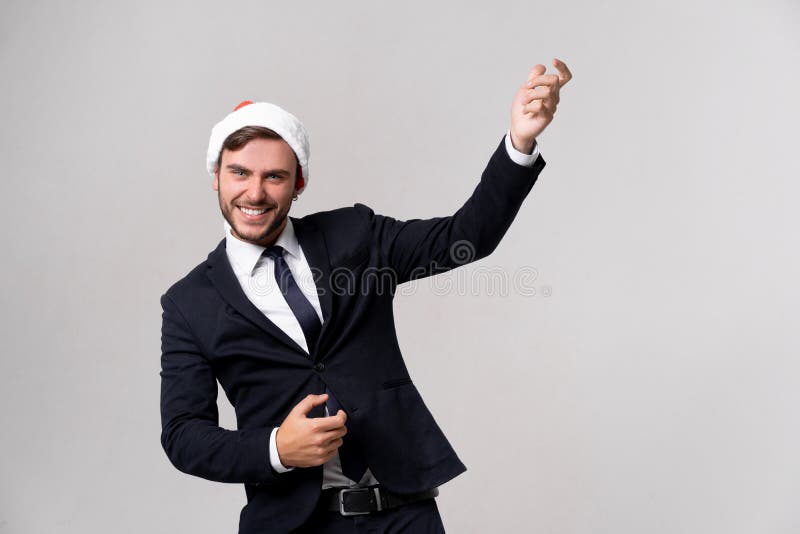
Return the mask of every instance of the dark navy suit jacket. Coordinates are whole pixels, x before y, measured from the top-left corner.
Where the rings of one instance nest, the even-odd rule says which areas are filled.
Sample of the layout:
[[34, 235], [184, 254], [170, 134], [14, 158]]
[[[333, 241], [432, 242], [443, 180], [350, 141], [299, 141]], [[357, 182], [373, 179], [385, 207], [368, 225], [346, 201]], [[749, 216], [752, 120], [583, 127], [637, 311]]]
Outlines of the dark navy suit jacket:
[[[246, 298], [227, 259], [224, 238], [208, 257], [161, 296], [162, 314], [161, 398], [162, 446], [173, 465], [183, 472], [214, 481], [244, 484], [247, 502], [240, 515], [240, 533], [286, 532], [305, 522], [318, 500], [322, 484], [322, 465], [278, 474], [269, 464], [269, 434], [306, 395], [323, 393], [326, 383], [349, 416], [350, 433], [361, 443], [370, 469], [383, 486], [398, 493], [411, 493], [439, 486], [466, 470], [424, 403], [407, 370], [396, 337], [393, 313], [393, 298], [397, 284], [460, 266], [491, 254], [504, 235], [546, 163], [540, 156], [531, 168], [512, 162], [501, 139], [469, 200], [452, 216], [402, 221], [378, 214], [363, 204], [292, 218], [296, 235], [314, 274], [324, 320], [319, 340], [309, 355]], [[218, 425], [217, 380], [237, 413], [237, 430], [224, 429]], [[310, 416], [322, 416], [324, 407], [319, 405]]]

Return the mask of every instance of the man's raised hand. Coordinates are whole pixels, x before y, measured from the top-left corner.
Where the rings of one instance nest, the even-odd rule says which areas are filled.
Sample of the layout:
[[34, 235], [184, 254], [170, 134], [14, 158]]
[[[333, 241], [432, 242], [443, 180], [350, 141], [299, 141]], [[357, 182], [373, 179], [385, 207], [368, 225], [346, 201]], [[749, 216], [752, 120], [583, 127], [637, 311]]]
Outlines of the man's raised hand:
[[547, 68], [539, 63], [531, 69], [527, 80], [518, 90], [514, 97], [511, 110], [511, 140], [514, 148], [524, 153], [531, 153], [536, 138], [547, 126], [553, 119], [560, 98], [559, 93], [561, 87], [571, 80], [572, 75], [566, 64], [554, 57], [553, 64], [559, 74], [545, 74]]

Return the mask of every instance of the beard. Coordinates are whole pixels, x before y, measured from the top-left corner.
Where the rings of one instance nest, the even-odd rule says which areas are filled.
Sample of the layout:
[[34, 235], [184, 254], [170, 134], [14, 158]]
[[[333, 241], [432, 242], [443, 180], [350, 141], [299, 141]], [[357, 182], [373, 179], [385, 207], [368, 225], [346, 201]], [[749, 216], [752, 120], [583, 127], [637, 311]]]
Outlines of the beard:
[[232, 211], [239, 209], [232, 204], [225, 206], [219, 194], [218, 197], [221, 211], [225, 219], [231, 227], [234, 236], [243, 241], [260, 245], [279, 229], [283, 226], [287, 218], [289, 210], [281, 211], [278, 206], [270, 206], [269, 209], [274, 213], [274, 217], [265, 228], [257, 227], [251, 227], [245, 224], [240, 224], [235, 221]]

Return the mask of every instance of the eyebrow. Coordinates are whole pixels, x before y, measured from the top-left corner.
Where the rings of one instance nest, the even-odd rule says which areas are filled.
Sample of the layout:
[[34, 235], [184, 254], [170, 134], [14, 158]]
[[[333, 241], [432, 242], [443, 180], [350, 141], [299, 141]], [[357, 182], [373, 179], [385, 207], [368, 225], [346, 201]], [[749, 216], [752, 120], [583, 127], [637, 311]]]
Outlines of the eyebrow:
[[[288, 170], [278, 168], [276, 169], [272, 169], [266, 170], [262, 172], [262, 176], [274, 174], [287, 176], [291, 175]], [[248, 174], [252, 174], [251, 170], [245, 167], [238, 164], [230, 164], [226, 165], [227, 170], [235, 171], [239, 170], [243, 171]]]

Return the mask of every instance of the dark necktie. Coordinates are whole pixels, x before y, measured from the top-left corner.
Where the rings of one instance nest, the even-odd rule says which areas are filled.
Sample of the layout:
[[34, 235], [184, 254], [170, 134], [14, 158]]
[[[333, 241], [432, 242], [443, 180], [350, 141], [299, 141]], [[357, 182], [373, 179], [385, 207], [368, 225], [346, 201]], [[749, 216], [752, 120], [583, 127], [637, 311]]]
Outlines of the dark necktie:
[[[273, 259], [275, 267], [274, 272], [276, 281], [287, 303], [297, 319], [305, 336], [310, 357], [318, 340], [322, 325], [315, 310], [298, 286], [283, 256], [283, 247], [274, 245], [265, 250], [263, 255]], [[347, 414], [348, 418], [346, 422], [348, 433], [343, 438], [343, 443], [338, 450], [341, 462], [343, 475], [358, 483], [366, 470], [366, 465], [357, 442], [350, 437], [350, 414]], [[329, 415], [334, 416], [341, 407], [326, 384], [325, 392], [328, 396], [326, 403]]]

